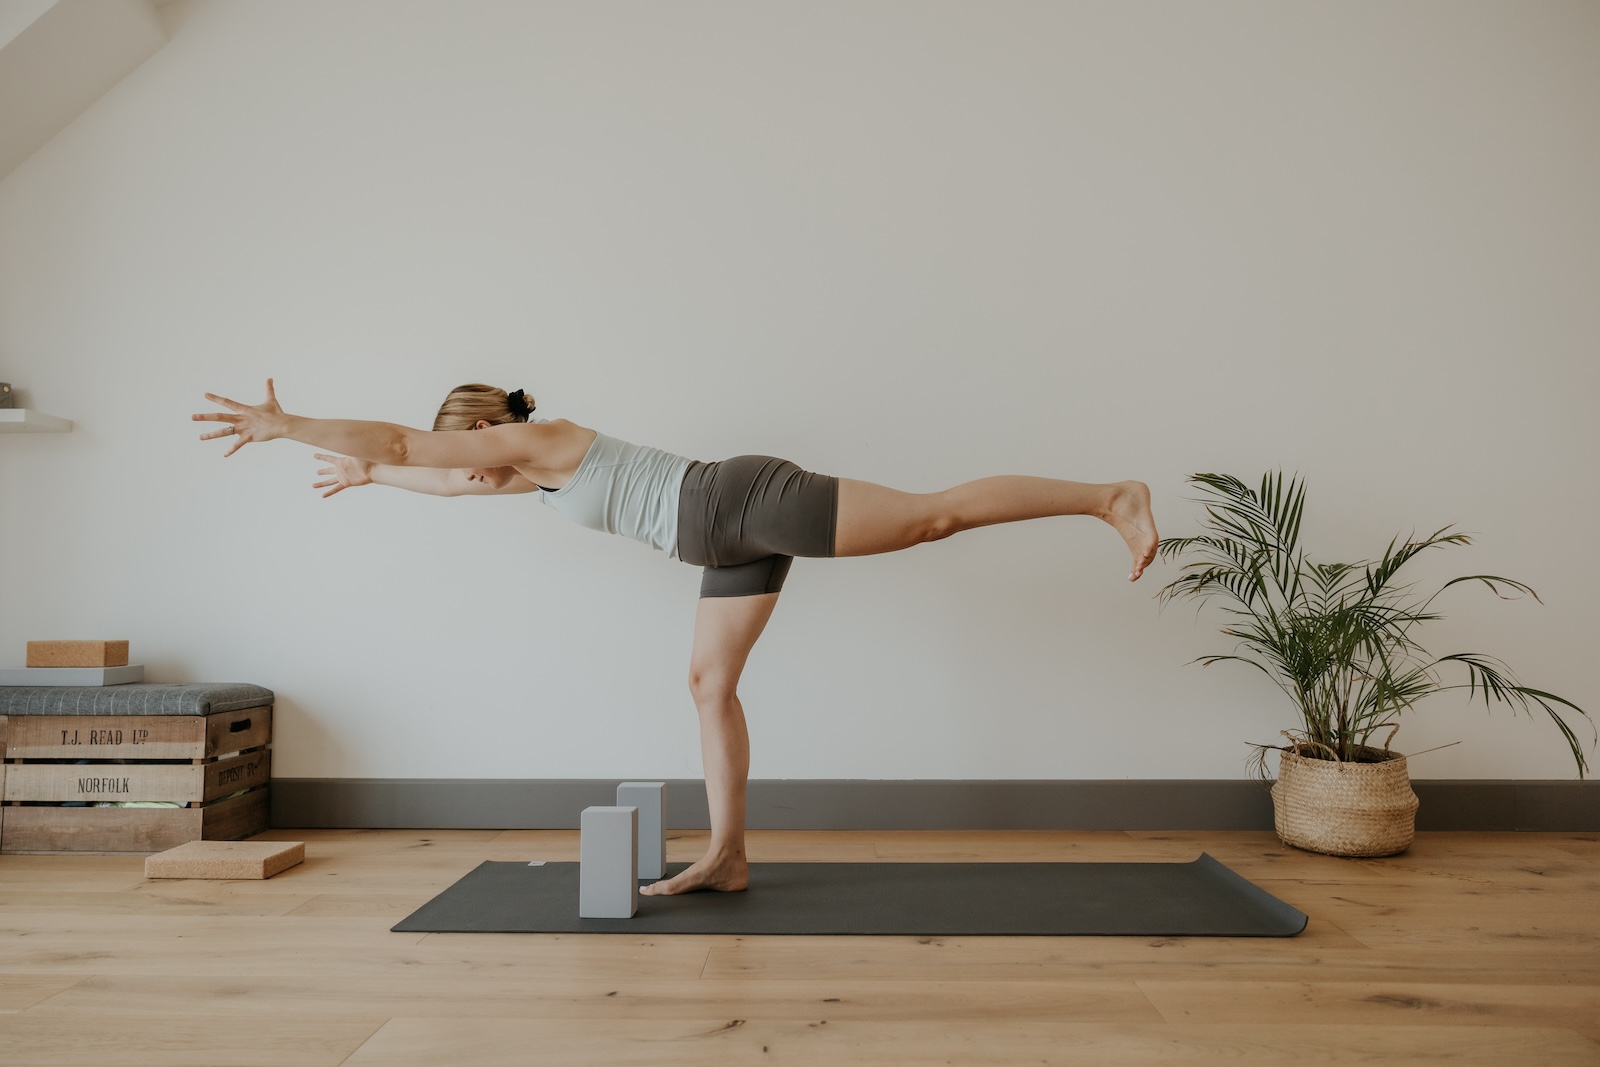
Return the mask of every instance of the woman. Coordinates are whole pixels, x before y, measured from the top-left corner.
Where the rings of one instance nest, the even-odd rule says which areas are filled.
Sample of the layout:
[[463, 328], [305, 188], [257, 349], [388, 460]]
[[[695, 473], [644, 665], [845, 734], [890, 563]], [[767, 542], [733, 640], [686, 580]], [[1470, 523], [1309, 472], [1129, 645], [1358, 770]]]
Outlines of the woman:
[[585, 526], [633, 537], [703, 569], [688, 682], [699, 716], [712, 837], [707, 855], [682, 873], [640, 889], [645, 895], [667, 895], [700, 889], [739, 891], [749, 884], [744, 835], [749, 754], [747, 729], [736, 686], [751, 650], [770, 617], [793, 556], [856, 556], [895, 551], [985, 525], [1056, 515], [1092, 515], [1112, 525], [1130, 547], [1136, 581], [1156, 555], [1158, 541], [1146, 484], [1134, 481], [1097, 485], [1021, 475], [984, 478], [931, 494], [908, 493], [861, 481], [817, 475], [772, 457], [746, 456], [706, 464], [620, 441], [565, 420], [528, 420], [535, 404], [523, 394], [483, 385], [462, 385], [447, 397], [430, 432], [380, 422], [302, 418], [282, 411], [269, 378], [265, 403], [254, 407], [206, 393], [227, 411], [196, 414], [193, 419], [228, 424], [200, 438], [236, 437], [228, 456], [248, 443], [286, 438], [341, 454], [320, 453], [325, 498], [352, 487], [380, 483], [434, 495], [541, 493], [544, 501]]

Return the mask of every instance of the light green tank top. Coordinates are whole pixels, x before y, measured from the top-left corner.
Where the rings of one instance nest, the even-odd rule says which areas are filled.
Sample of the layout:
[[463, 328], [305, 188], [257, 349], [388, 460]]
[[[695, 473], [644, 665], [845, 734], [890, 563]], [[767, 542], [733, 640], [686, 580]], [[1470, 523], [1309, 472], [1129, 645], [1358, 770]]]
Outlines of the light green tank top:
[[659, 449], [631, 444], [599, 433], [572, 477], [561, 489], [542, 491], [543, 502], [582, 526], [643, 541], [676, 558], [678, 546], [678, 507], [682, 483], [692, 461]]

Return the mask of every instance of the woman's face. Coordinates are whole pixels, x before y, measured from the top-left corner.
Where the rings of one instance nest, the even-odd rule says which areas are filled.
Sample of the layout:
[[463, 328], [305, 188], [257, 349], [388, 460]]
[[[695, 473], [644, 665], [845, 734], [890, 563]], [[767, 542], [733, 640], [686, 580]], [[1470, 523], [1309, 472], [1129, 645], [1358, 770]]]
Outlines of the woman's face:
[[510, 466], [466, 469], [465, 473], [469, 482], [480, 482], [493, 489], [501, 489], [507, 486], [517, 472]]
[[[515, 469], [509, 466], [489, 468], [473, 468], [465, 471], [467, 478], [470, 482], [480, 482], [493, 489], [503, 489], [512, 479], [516, 473]], [[485, 420], [481, 420], [472, 428], [476, 430], [489, 428], [491, 424]]]

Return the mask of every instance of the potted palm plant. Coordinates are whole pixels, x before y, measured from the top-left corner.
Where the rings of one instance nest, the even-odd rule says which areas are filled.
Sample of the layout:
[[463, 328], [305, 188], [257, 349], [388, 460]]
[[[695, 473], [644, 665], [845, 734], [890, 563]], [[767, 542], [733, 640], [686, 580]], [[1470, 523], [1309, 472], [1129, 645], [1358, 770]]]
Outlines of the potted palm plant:
[[[1158, 549], [1164, 559], [1187, 559], [1180, 576], [1159, 591], [1163, 606], [1177, 597], [1219, 602], [1227, 620], [1221, 633], [1240, 640], [1239, 654], [1206, 655], [1194, 663], [1240, 662], [1261, 670], [1285, 692], [1300, 714], [1298, 726], [1283, 732], [1287, 745], [1256, 744], [1251, 763], [1265, 780], [1268, 752], [1280, 752], [1279, 776], [1272, 790], [1277, 831], [1286, 844], [1334, 855], [1377, 856], [1402, 852], [1413, 842], [1416, 802], [1404, 758], [1390, 748], [1402, 714], [1427, 696], [1458, 689], [1521, 712], [1546, 713], [1569, 745], [1581, 779], [1588, 766], [1569, 717], [1588, 713], [1563, 697], [1519, 684], [1502, 662], [1475, 652], [1433, 657], [1416, 640], [1420, 624], [1442, 617], [1432, 610], [1437, 596], [1454, 585], [1477, 582], [1504, 600], [1536, 592], [1520, 582], [1491, 574], [1453, 577], [1427, 597], [1396, 581], [1405, 564], [1427, 549], [1471, 544], [1469, 537], [1447, 527], [1421, 539], [1392, 540], [1381, 559], [1344, 563], [1313, 563], [1299, 544], [1306, 489], [1302, 480], [1269, 471], [1256, 489], [1227, 474], [1195, 474], [1188, 480], [1204, 491], [1203, 534], [1162, 540]], [[1466, 676], [1459, 684], [1446, 684], [1445, 671]]]

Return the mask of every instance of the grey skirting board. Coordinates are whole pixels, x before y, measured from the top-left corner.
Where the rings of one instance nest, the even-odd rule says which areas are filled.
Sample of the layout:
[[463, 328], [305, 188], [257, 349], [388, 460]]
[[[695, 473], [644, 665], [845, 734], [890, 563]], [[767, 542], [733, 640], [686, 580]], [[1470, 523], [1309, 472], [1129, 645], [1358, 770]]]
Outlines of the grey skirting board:
[[[1272, 830], [1273, 823], [1268, 785], [1252, 780], [1093, 780], [1057, 781], [991, 780], [755, 780], [749, 784], [747, 825], [752, 829], [1103, 830]], [[576, 829], [583, 807], [614, 804], [616, 784], [636, 777], [601, 780], [439, 779], [275, 779], [272, 784], [272, 825], [277, 828]], [[1420, 803], [1416, 826], [1422, 831], [1600, 831], [1600, 782], [1572, 780], [1413, 781]], [[706, 829], [709, 820], [702, 781], [667, 780], [667, 825], [679, 829]]]

